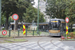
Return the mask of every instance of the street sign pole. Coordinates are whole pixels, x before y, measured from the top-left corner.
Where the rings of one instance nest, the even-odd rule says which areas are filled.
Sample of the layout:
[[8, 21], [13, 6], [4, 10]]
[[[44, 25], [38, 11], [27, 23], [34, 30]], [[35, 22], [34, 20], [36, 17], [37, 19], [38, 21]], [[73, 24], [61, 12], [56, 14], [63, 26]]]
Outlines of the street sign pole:
[[18, 20], [19, 16], [17, 14], [13, 14], [12, 17], [13, 21], [14, 19], [14, 41], [15, 39], [15, 35], [16, 31], [15, 33], [16, 28], [15, 30], [16, 25], [15, 24], [16, 24], [16, 20]]
[[[67, 38], [67, 33], [66, 35], [66, 40]], [[67, 22], [66, 25], [67, 27]]]
[[[65, 20], [66, 22], [66, 28], [67, 26], [68, 21], [69, 23], [69, 18], [67, 16]], [[67, 27], [66, 29], [66, 34], [67, 32], [66, 37], [67, 40], [67, 33], [68, 35], [67, 31]]]
[[14, 20], [14, 40], [15, 42], [15, 35], [16, 31], [15, 33], [16, 28], [15, 30], [16, 25], [15, 24], [16, 24], [16, 20]]
[[0, 31], [1, 29], [1, 0], [0, 1]]

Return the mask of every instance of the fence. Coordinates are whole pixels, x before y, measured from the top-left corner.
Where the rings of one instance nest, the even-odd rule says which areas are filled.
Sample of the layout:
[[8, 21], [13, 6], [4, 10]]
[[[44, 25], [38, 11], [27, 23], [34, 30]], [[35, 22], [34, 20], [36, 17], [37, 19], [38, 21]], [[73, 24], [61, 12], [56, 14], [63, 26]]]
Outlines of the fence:
[[16, 30], [14, 33], [14, 30], [7, 30], [7, 35], [3, 36], [5, 35], [2, 35], [2, 29], [0, 32], [0, 37], [12, 37], [16, 36], [14, 37], [26, 36], [45, 36], [50, 34], [47, 32], [41, 31], [40, 30], [38, 35], [36, 30], [26, 30], [26, 34], [24, 36], [23, 34], [23, 30]]

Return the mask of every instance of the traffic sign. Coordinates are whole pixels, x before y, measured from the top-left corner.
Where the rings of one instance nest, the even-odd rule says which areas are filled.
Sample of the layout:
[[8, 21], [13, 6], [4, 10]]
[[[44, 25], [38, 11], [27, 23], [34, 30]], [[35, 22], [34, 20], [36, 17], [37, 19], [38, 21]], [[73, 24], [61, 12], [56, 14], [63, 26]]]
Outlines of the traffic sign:
[[67, 24], [69, 22], [69, 18], [67, 16], [65, 20], [66, 22]]
[[7, 33], [6, 29], [5, 31], [4, 29], [2, 32], [2, 35], [6, 35]]
[[18, 20], [19, 16], [17, 14], [13, 14], [12, 16], [13, 20]]
[[26, 32], [26, 28], [24, 24], [23, 26], [23, 33], [25, 36]]
[[68, 33], [68, 26], [66, 26], [66, 36]]

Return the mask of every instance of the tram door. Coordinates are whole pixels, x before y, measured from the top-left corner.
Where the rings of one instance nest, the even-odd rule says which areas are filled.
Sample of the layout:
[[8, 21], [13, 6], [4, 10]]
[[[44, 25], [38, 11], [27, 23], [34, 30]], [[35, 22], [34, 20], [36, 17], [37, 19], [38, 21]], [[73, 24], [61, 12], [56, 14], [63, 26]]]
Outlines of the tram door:
[[61, 23], [60, 28], [61, 34], [62, 36], [64, 32], [65, 34], [66, 24], [65, 23]]

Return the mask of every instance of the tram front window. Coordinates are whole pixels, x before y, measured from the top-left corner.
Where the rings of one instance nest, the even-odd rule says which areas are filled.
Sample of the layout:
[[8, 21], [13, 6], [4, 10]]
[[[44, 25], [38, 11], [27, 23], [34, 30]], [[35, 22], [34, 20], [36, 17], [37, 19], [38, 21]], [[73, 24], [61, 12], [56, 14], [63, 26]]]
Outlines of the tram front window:
[[52, 24], [52, 30], [59, 30], [59, 26], [56, 26], [59, 24]]
[[60, 28], [60, 22], [56, 21], [58, 22], [50, 22], [49, 27], [50, 30], [59, 30]]

